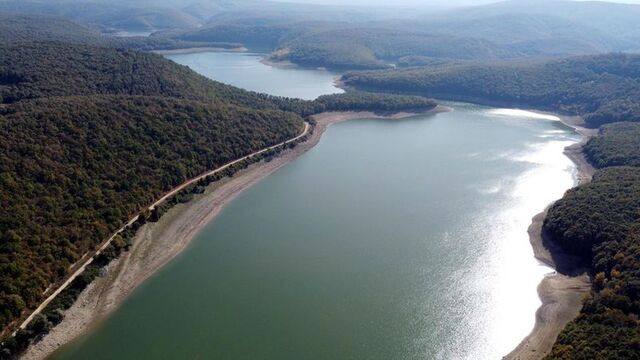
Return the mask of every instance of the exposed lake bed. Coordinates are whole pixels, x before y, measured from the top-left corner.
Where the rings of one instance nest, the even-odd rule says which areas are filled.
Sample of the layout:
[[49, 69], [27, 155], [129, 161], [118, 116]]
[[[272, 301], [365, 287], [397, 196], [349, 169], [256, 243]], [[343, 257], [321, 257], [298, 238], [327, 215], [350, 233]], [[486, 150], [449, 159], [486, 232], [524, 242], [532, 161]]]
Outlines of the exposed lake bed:
[[[530, 113], [514, 112], [461, 103], [447, 103], [453, 112], [415, 116], [404, 120], [365, 119], [341, 123], [331, 128], [317, 147], [251, 188], [223, 209], [184, 252], [136, 291], [117, 311], [93, 332], [60, 352], [53, 358], [251, 358], [435, 358], [497, 358], [509, 352], [531, 331], [540, 302], [535, 287], [552, 270], [534, 259], [527, 232], [532, 218], [576, 183], [575, 165], [563, 155], [564, 148], [577, 142], [580, 136], [554, 118], [541, 118]], [[306, 98], [327, 92], [328, 72], [317, 89], [305, 90]], [[279, 94], [280, 84], [268, 84], [274, 90], [255, 89]], [[224, 68], [207, 58], [208, 68]]]

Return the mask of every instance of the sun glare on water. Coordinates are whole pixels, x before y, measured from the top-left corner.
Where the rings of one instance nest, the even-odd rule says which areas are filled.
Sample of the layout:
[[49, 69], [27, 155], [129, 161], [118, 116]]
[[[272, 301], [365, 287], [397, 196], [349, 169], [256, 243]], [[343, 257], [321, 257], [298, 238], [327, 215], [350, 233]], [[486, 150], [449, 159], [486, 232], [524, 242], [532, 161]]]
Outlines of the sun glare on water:
[[516, 117], [536, 119], [558, 121], [561, 119], [558, 116], [530, 111], [518, 109], [494, 109], [487, 112], [490, 114], [496, 116], [503, 116]]

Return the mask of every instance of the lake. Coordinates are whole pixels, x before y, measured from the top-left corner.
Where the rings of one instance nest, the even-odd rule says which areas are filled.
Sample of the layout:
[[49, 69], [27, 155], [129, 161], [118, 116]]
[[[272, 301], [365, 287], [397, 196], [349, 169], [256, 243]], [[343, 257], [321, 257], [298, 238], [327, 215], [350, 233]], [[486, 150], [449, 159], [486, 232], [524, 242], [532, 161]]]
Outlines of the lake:
[[[183, 253], [135, 291], [111, 317], [99, 325], [93, 332], [55, 353], [54, 359], [494, 359], [508, 354], [532, 329], [540, 301], [535, 288], [550, 269], [534, 259], [527, 232], [532, 217], [575, 184], [575, 166], [563, 154], [563, 148], [579, 140], [579, 136], [552, 116], [459, 103], [444, 103], [454, 111], [396, 120], [361, 119], [332, 125], [316, 147], [241, 195], [205, 227]], [[236, 53], [200, 53], [168, 56], [201, 73], [238, 86], [274, 94], [311, 98], [338, 90], [331, 87], [334, 73], [298, 69], [275, 69], [259, 63], [259, 56]]]
[[178, 63], [189, 66], [201, 74], [218, 81], [254, 91], [280, 96], [312, 100], [321, 95], [344, 92], [334, 86], [334, 80], [339, 74], [322, 70], [304, 69], [293, 67], [273, 67], [260, 62], [264, 55], [249, 53], [225, 52], [203, 52], [199, 53], [166, 55], [166, 57]]

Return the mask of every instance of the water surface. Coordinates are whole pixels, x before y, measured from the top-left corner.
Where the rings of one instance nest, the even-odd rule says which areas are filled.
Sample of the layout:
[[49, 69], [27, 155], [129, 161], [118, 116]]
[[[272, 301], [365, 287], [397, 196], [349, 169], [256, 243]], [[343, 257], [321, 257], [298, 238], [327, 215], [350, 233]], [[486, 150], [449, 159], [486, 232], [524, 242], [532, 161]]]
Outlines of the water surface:
[[[532, 329], [539, 300], [535, 287], [550, 269], [536, 262], [526, 233], [532, 217], [574, 184], [574, 166], [562, 153], [564, 147], [577, 141], [578, 135], [551, 117], [541, 117], [530, 113], [451, 102], [452, 112], [400, 120], [356, 120], [333, 125], [316, 147], [249, 190], [225, 208], [176, 259], [138, 289], [108, 320], [92, 333], [58, 352], [53, 359], [497, 359], [511, 351]], [[242, 78], [245, 54], [210, 55], [231, 65], [224, 71]], [[253, 75], [248, 88], [277, 93], [281, 83]], [[296, 75], [282, 79], [282, 83], [297, 83]], [[321, 83], [315, 93], [326, 91]]]
[[180, 54], [167, 55], [166, 57], [174, 61], [187, 66], [204, 75], [213, 79], [247, 89], [274, 95], [312, 100], [321, 95], [344, 92], [334, 86], [334, 79], [338, 74], [322, 70], [313, 70], [294, 67], [273, 67], [259, 62], [264, 56], [260, 54], [224, 52], [201, 52], [203, 53]]
[[153, 32], [154, 31], [126, 31], [122, 30], [124, 31], [119, 31], [112, 33], [108, 34], [116, 37], [146, 37], [150, 36]]

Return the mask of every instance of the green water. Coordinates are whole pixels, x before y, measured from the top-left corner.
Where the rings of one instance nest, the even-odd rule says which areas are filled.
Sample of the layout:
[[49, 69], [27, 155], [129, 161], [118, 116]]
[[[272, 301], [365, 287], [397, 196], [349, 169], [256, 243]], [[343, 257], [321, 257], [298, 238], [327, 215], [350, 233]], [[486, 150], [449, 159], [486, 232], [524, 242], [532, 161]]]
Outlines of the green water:
[[[226, 207], [177, 258], [133, 293], [124, 304], [92, 333], [59, 351], [53, 359], [470, 359], [498, 359], [510, 351], [533, 328], [535, 312], [540, 303], [535, 288], [549, 269], [535, 261], [526, 233], [532, 217], [574, 184], [574, 167], [561, 151], [579, 137], [556, 121], [523, 112], [452, 103], [454, 111], [402, 120], [355, 120], [331, 126], [317, 146], [249, 190]], [[245, 63], [245, 56], [225, 54], [221, 64]], [[279, 90], [278, 83], [265, 84], [256, 76], [254, 88]], [[282, 82], [295, 82], [297, 72], [290, 72]], [[230, 78], [236, 66], [227, 68]], [[209, 57], [215, 62], [219, 55]]]

